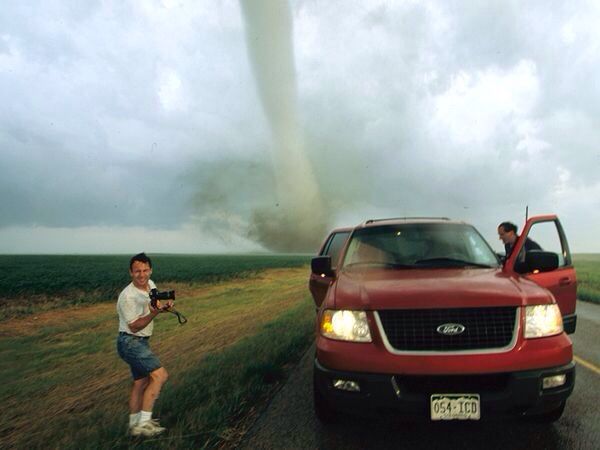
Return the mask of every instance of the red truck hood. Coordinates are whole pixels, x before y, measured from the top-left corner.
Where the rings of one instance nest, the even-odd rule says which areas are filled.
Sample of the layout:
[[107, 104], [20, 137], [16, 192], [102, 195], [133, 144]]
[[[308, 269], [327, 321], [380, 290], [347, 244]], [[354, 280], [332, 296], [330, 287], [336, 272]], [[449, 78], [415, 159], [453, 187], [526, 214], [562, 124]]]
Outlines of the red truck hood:
[[366, 310], [387, 309], [402, 309], [483, 306], [512, 306], [551, 303], [553, 300], [549, 291], [530, 281], [505, 274], [499, 269], [415, 269], [352, 271], [341, 271], [333, 287], [335, 295], [335, 309], [362, 309]]

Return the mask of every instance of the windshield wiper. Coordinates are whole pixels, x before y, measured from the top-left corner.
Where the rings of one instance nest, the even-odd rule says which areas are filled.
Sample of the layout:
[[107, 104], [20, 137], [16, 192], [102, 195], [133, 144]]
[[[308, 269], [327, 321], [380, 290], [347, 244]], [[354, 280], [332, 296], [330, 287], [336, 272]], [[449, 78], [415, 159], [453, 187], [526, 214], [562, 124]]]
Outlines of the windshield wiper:
[[490, 268], [495, 267], [487, 264], [478, 263], [455, 258], [441, 257], [436, 257], [434, 258], [428, 258], [415, 261], [415, 265], [432, 265], [445, 264], [457, 266], [472, 266], [486, 268]]

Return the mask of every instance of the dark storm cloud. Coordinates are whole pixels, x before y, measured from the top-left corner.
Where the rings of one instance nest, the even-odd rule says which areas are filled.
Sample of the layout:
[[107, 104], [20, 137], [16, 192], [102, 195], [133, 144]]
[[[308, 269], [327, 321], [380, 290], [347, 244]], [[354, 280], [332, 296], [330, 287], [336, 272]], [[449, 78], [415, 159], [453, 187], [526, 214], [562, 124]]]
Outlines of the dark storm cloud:
[[[526, 205], [538, 212], [569, 210], [568, 205], [556, 200], [566, 173], [577, 174], [577, 181], [571, 177], [567, 184], [579, 185], [581, 194], [593, 192], [598, 183], [598, 161], [593, 161], [593, 144], [597, 128], [592, 125], [597, 102], [587, 101], [573, 109], [570, 105], [592, 93], [597, 99], [596, 88], [580, 78], [582, 89], [571, 95], [575, 85], [571, 82], [598, 65], [582, 58], [590, 49], [583, 50], [568, 40], [568, 22], [575, 12], [575, 21], [598, 11], [584, 11], [588, 6], [579, 5], [560, 10], [549, 10], [542, 4], [527, 5], [499, 2], [477, 6], [461, 2], [432, 4], [418, 3], [393, 8], [383, 6], [364, 13], [362, 21], [370, 26], [366, 29], [353, 29], [359, 18], [332, 20], [336, 13], [326, 8], [322, 22], [332, 24], [331, 40], [323, 40], [326, 49], [315, 53], [330, 56], [328, 68], [320, 82], [326, 89], [314, 91], [314, 98], [307, 103], [309, 129], [318, 129], [324, 113], [329, 104], [328, 128], [330, 138], [339, 129], [345, 143], [339, 154], [360, 155], [368, 172], [360, 171], [347, 185], [355, 186], [363, 174], [363, 198], [386, 210], [410, 214], [429, 214], [433, 211], [486, 223], [492, 230], [495, 219], [510, 215], [519, 221]], [[580, 39], [593, 49], [589, 28], [575, 26]], [[350, 158], [335, 166], [338, 186], [346, 162], [358, 160]], [[585, 67], [564, 67], [562, 59], [565, 55]], [[402, 27], [400, 17], [412, 19]], [[354, 61], [359, 61], [365, 69], [357, 70]], [[338, 52], [343, 48], [350, 48], [353, 52]], [[368, 70], [373, 67], [386, 67], [382, 70]], [[573, 146], [579, 156], [574, 157]]]
[[[595, 143], [600, 139], [600, 84], [595, 82], [600, 65], [600, 34], [596, 31], [600, 10], [594, 2], [578, 1], [548, 6], [546, 2], [449, 2], [319, 1], [291, 1], [299, 115], [306, 147], [333, 224], [344, 225], [372, 216], [445, 215], [473, 222], [494, 240], [495, 225], [502, 220], [521, 222], [526, 204], [532, 213], [557, 212], [562, 217], [575, 250], [599, 250], [592, 231], [600, 226], [600, 154]], [[269, 131], [246, 52], [246, 37], [237, 0], [205, 4], [192, 2], [12, 3], [0, 12], [0, 168], [0, 227], [33, 225], [73, 227], [90, 225], [171, 227], [193, 223], [227, 241], [227, 234], [250, 236], [253, 210], [277, 202]]]
[[37, 137], [14, 132], [8, 139], [0, 139], [2, 148], [11, 150], [3, 153], [4, 164], [11, 168], [0, 180], [0, 226], [21, 225], [69, 226], [73, 227], [95, 225], [127, 225], [174, 226], [188, 216], [181, 203], [176, 201], [169, 202], [160, 200], [167, 198], [175, 199], [187, 190], [177, 179], [161, 176], [163, 168], [148, 161], [130, 165], [107, 162], [101, 159], [101, 155], [85, 154], [64, 151], [60, 142], [53, 139]]
[[[173, 227], [190, 219], [190, 198], [196, 189], [182, 183], [185, 168], [211, 143], [206, 144], [207, 135], [217, 142], [227, 130], [223, 92], [213, 86], [212, 94], [195, 95], [193, 83], [189, 85], [193, 97], [207, 101], [205, 107], [190, 117], [179, 111], [165, 112], [165, 106], [177, 108], [169, 98], [169, 92], [160, 97], [162, 69], [177, 65], [180, 61], [169, 61], [168, 48], [159, 53], [147, 34], [153, 21], [132, 5], [116, 3], [100, 10], [96, 7], [42, 2], [37, 5], [15, 5], [10, 14], [2, 14], [3, 33], [0, 37], [3, 58], [0, 73], [0, 92], [7, 101], [0, 115], [0, 165], [6, 169], [0, 183], [0, 225], [31, 225], [75, 227], [89, 225], [132, 225], [156, 227]], [[194, 51], [194, 55], [206, 57], [185, 68], [188, 72], [206, 70], [211, 51]], [[233, 117], [230, 127], [248, 128], [243, 119]], [[212, 68], [214, 77], [226, 79], [234, 76]], [[202, 133], [204, 127], [210, 128], [209, 133]]]

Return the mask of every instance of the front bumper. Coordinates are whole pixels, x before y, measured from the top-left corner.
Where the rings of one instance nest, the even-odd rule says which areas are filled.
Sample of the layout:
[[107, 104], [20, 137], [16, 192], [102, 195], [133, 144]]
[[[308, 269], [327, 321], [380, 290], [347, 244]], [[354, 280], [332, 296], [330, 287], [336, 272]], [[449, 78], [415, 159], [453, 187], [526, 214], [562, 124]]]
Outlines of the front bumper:
[[[421, 419], [428, 419], [430, 415], [430, 395], [438, 393], [475, 393], [480, 395], [481, 419], [502, 416], [537, 415], [554, 410], [572, 393], [575, 380], [575, 362], [552, 368], [506, 373], [472, 375], [395, 375], [337, 371], [326, 368], [315, 357], [314, 368], [314, 380], [316, 392], [333, 410], [358, 414], [389, 413]], [[542, 378], [560, 374], [566, 374], [566, 382], [563, 386], [542, 391]], [[338, 379], [358, 382], [361, 392], [349, 392], [333, 388], [333, 381]]]

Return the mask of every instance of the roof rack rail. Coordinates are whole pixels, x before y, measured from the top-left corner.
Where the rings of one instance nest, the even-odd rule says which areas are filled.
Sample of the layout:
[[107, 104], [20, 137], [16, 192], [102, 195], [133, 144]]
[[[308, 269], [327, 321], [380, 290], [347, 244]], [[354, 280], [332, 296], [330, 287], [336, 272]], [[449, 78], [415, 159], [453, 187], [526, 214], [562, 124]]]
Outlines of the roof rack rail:
[[400, 217], [390, 218], [374, 219], [370, 219], [366, 221], [365, 220], [365, 224], [368, 224], [376, 222], [391, 220], [423, 220], [427, 219], [440, 220], [448, 221], [451, 219], [447, 217], [430, 217], [420, 216], [416, 216], [414, 217]]

